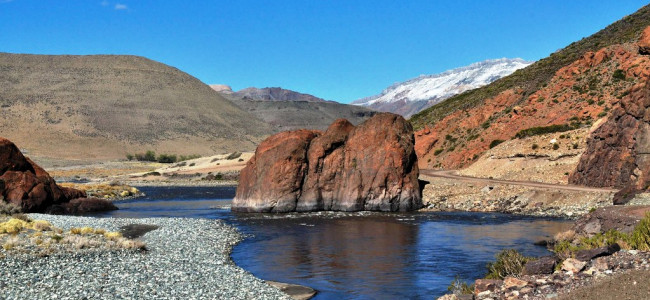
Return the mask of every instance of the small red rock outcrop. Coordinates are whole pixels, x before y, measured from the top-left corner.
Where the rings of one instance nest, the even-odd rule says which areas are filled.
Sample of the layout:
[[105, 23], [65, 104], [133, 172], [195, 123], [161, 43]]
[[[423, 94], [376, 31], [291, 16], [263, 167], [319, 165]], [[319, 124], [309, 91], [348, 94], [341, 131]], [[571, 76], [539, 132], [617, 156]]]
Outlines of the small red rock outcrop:
[[279, 212], [331, 210], [338, 211], [406, 211], [421, 208], [421, 192], [418, 180], [419, 171], [414, 148], [414, 139], [412, 127], [403, 117], [394, 114], [380, 113], [356, 127], [344, 119], [337, 120], [325, 132], [306, 130], [283, 132], [270, 137], [261, 143], [257, 149], [255, 155], [241, 172], [240, 181], [232, 207], [232, 211], [249, 212]]
[[639, 49], [639, 53], [643, 55], [650, 55], [650, 26], [645, 28], [638, 42]]
[[[55, 206], [64, 206], [73, 199], [79, 199], [76, 203], [83, 202], [86, 197], [85, 192], [76, 189], [59, 187], [47, 172], [28, 158], [24, 156], [12, 142], [6, 139], [0, 137], [0, 201], [14, 205], [19, 208], [23, 212], [44, 212]], [[112, 205], [103, 204], [103, 208], [117, 209]], [[90, 207], [87, 204], [80, 207]], [[77, 213], [83, 210], [76, 210]]]
[[643, 84], [632, 87], [630, 95], [622, 99], [619, 105], [615, 106], [607, 121], [594, 132], [587, 143], [587, 149], [581, 157], [579, 164], [569, 179], [570, 183], [592, 186], [625, 188], [629, 186], [636, 190], [645, 190], [650, 184], [650, 85]]

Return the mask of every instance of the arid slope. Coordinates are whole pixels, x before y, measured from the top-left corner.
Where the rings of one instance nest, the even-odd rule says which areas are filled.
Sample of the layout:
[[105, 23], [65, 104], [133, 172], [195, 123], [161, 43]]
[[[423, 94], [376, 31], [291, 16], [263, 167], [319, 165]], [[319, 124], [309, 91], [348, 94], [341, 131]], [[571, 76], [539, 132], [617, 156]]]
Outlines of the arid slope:
[[257, 142], [271, 132], [269, 126], [241, 109], [195, 78], [175, 68], [142, 57], [114, 55], [73, 56], [31, 55], [0, 53], [0, 135], [10, 139], [31, 155], [59, 158], [98, 159], [122, 158], [124, 154], [151, 149], [160, 152], [205, 155], [234, 150], [252, 150]]

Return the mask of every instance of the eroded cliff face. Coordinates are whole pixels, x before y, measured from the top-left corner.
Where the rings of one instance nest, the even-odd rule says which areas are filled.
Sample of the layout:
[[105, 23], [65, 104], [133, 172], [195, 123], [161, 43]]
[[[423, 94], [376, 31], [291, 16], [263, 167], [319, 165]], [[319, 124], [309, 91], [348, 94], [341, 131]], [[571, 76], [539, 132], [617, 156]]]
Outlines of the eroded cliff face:
[[570, 183], [593, 186], [625, 188], [630, 186], [635, 190], [647, 190], [650, 180], [650, 84], [639, 84], [631, 89], [630, 94], [622, 99], [620, 103], [613, 110], [607, 121], [593, 133], [587, 143], [587, 148], [580, 161], [576, 170], [571, 175], [569, 179]]
[[406, 211], [421, 208], [421, 193], [418, 181], [419, 170], [414, 149], [414, 137], [411, 125], [400, 116], [382, 112], [356, 127], [346, 120], [342, 119], [336, 121], [324, 132], [304, 130], [285, 132], [272, 136], [260, 144], [255, 155], [242, 171], [237, 193], [232, 206], [233, 211], [260, 212], [319, 211], [323, 210], [350, 211], [370, 210], [375, 211]]

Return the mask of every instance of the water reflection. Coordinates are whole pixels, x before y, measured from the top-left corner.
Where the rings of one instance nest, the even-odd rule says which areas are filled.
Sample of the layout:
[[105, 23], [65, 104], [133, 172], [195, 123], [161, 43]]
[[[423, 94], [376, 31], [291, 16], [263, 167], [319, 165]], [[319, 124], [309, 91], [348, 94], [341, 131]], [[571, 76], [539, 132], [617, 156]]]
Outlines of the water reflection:
[[236, 264], [263, 279], [306, 285], [321, 291], [315, 299], [432, 299], [444, 294], [448, 285], [457, 274], [465, 281], [484, 276], [486, 262], [493, 260], [495, 254], [504, 248], [514, 248], [532, 257], [549, 253], [543, 248], [532, 245], [535, 241], [552, 236], [570, 226], [568, 221], [520, 217], [500, 214], [462, 213], [379, 213], [366, 212], [352, 213], [329, 212], [280, 214], [234, 214], [229, 211], [230, 201], [234, 195], [234, 188], [141, 188], [149, 196], [117, 204], [121, 210], [104, 214], [115, 217], [155, 217], [166, 216], [222, 219], [234, 225], [249, 237], [233, 249], [232, 257]]

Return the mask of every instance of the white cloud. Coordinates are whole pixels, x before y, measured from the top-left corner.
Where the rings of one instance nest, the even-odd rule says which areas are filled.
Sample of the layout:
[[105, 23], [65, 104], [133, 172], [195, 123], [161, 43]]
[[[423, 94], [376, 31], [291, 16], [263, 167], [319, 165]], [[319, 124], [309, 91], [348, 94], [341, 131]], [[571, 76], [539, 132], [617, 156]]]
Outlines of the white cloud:
[[126, 10], [128, 9], [127, 5], [118, 3], [116, 5], [115, 3], [114, 9], [117, 10]]

